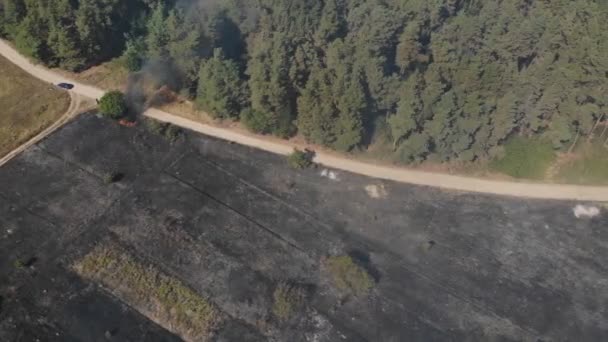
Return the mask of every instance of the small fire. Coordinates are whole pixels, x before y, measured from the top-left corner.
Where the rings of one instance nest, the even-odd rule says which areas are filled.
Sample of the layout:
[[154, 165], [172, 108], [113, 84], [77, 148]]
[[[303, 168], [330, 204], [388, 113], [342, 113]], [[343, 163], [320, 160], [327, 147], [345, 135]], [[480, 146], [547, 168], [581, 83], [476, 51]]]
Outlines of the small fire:
[[130, 127], [135, 127], [137, 123], [135, 122], [137, 121], [132, 121], [123, 118], [118, 121], [118, 123], [122, 126], [132, 128]]

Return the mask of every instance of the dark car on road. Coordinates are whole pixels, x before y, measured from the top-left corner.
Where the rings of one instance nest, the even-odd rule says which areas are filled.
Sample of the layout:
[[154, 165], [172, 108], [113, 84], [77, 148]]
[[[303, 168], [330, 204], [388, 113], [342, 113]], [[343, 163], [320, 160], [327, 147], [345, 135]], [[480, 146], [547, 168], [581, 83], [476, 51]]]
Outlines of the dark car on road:
[[74, 85], [69, 83], [58, 83], [57, 86], [63, 89], [70, 90], [74, 88]]

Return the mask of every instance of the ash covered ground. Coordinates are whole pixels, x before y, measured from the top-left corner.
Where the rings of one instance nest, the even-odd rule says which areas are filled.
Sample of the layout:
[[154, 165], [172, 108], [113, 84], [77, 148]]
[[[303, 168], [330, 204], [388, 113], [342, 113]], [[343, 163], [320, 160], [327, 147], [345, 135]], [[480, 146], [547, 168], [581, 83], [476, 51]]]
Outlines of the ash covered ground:
[[[70, 266], [100, 244], [119, 246], [142, 262], [177, 279], [216, 306], [226, 317], [208, 339], [215, 341], [608, 341], [608, 214], [598, 203], [600, 214], [592, 218], [576, 218], [572, 208], [582, 203], [508, 198], [453, 192], [394, 183], [317, 167], [305, 170], [291, 170], [283, 157], [187, 132], [172, 142], [141, 127], [128, 128], [87, 113], [0, 168], [0, 341], [180, 341], [161, 320], [152, 320], [104, 286], [82, 279]], [[328, 257], [347, 254], [371, 275], [375, 286], [364, 295], [349, 295], [335, 288], [323, 264]], [[307, 291], [303, 302], [286, 321], [273, 316], [273, 292], [278, 283], [297, 283]], [[107, 182], [108, 173], [121, 175], [118, 182]]]

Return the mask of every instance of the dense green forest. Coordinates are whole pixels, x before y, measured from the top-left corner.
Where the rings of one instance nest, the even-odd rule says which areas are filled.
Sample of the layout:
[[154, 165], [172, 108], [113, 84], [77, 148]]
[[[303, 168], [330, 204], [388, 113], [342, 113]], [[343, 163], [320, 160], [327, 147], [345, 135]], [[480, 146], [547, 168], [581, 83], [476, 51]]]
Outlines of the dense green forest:
[[0, 0], [0, 34], [14, 41], [19, 50], [52, 66], [78, 70], [122, 55], [129, 70], [136, 71], [152, 61], [160, 61], [176, 75], [175, 90], [194, 98], [200, 107], [221, 118], [240, 118], [251, 130], [286, 137], [299, 133], [310, 141], [343, 151], [364, 148], [374, 141], [382, 141], [392, 149], [395, 158], [404, 162], [433, 161], [466, 161], [491, 158], [500, 152], [502, 145], [515, 134], [549, 140], [556, 149], [567, 149], [576, 139], [589, 136], [604, 118], [608, 101], [608, 0], [217, 0], [213, 1], [127, 0]]

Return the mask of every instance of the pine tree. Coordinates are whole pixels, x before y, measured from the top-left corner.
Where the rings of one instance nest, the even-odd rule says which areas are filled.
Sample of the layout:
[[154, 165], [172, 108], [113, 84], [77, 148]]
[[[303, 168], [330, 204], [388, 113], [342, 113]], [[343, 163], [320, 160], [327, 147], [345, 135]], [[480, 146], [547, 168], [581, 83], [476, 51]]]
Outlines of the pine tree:
[[335, 132], [336, 117], [338, 116], [337, 109], [334, 102], [331, 86], [333, 79], [329, 71], [318, 66], [312, 71], [306, 86], [298, 100], [298, 113], [297, 126], [298, 130], [308, 141], [327, 146], [329, 146], [336, 141]]
[[147, 37], [146, 35], [147, 52], [149, 57], [159, 59], [164, 59], [168, 58], [167, 44], [169, 41], [169, 35], [165, 26], [166, 11], [163, 2], [159, 2], [154, 8], [147, 23]]
[[293, 124], [295, 117], [294, 109], [295, 105], [294, 91], [291, 86], [289, 77], [290, 61], [289, 53], [291, 50], [284, 34], [277, 34], [268, 39], [263, 36], [259, 36], [250, 60], [247, 71], [250, 77], [249, 84], [251, 91], [251, 101], [252, 107], [255, 111], [267, 113], [272, 118], [272, 133], [278, 136], [286, 137], [294, 133], [294, 128]]
[[0, 34], [9, 36], [14, 39], [18, 31], [19, 24], [27, 14], [26, 6], [23, 0], [2, 0], [0, 3]]
[[213, 116], [219, 118], [237, 118], [246, 103], [248, 96], [245, 86], [240, 78], [238, 66], [235, 62], [225, 59], [221, 50], [216, 48], [213, 57], [205, 61], [201, 64], [199, 76], [197, 98], [197, 105], [201, 108], [207, 111]]
[[188, 89], [195, 84], [199, 69], [201, 56], [198, 54], [199, 50], [201, 37], [199, 28], [192, 21], [187, 21], [183, 12], [176, 10], [171, 10], [163, 26], [167, 36], [163, 39], [166, 45], [162, 47], [164, 51], [159, 54], [166, 58], [170, 58], [173, 64], [180, 73], [182, 78], [184, 88]]

